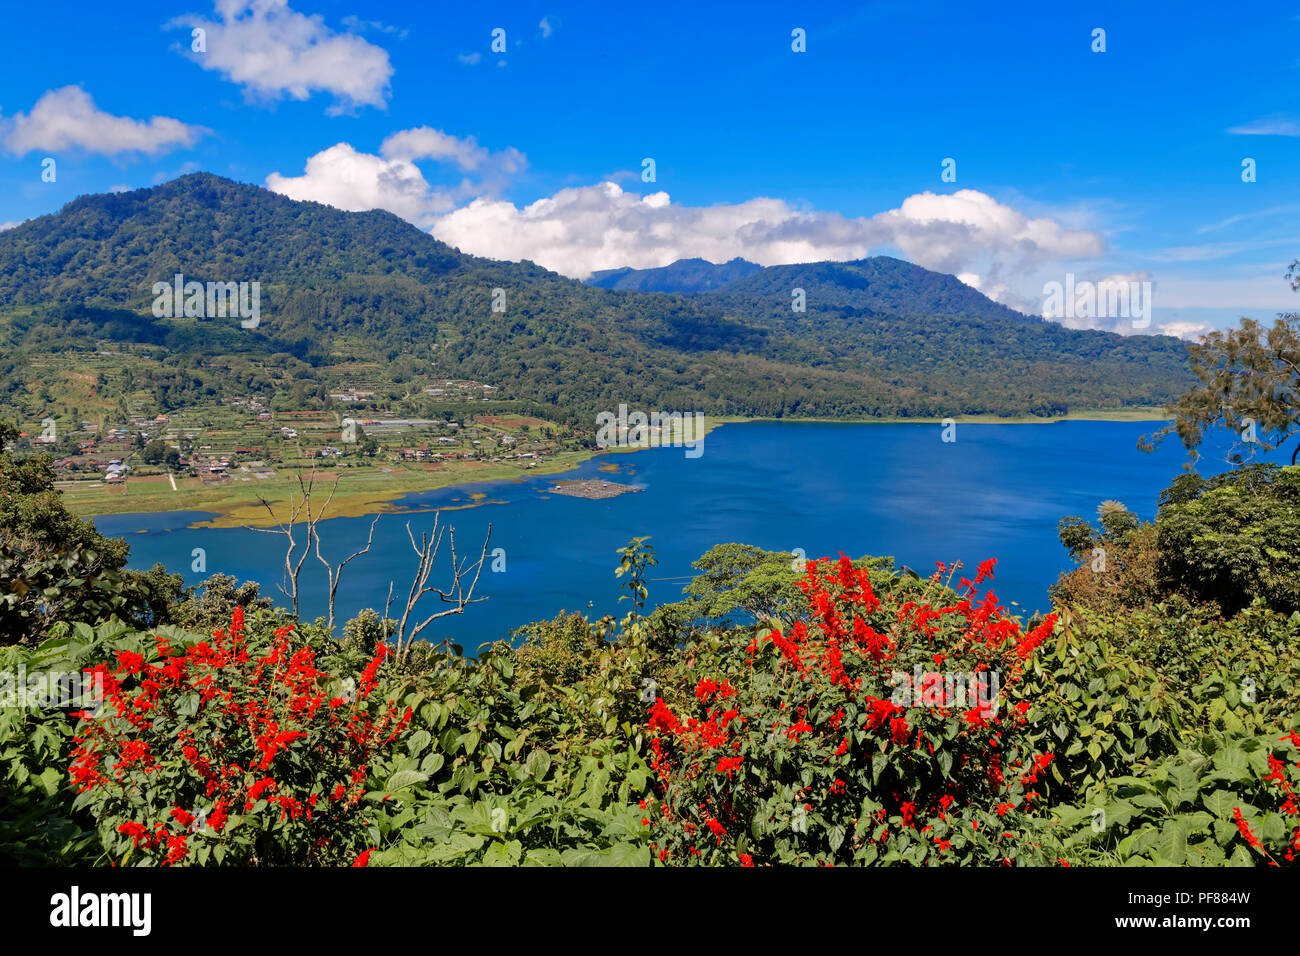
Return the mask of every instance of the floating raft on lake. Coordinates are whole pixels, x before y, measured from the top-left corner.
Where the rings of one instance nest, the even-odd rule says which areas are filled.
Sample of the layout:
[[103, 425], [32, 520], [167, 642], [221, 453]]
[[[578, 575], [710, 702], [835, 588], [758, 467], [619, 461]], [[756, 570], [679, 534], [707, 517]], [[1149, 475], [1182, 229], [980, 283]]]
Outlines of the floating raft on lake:
[[595, 479], [585, 480], [569, 480], [557, 482], [548, 490], [552, 493], [592, 499], [605, 499], [612, 498], [625, 493], [641, 491], [635, 486]]

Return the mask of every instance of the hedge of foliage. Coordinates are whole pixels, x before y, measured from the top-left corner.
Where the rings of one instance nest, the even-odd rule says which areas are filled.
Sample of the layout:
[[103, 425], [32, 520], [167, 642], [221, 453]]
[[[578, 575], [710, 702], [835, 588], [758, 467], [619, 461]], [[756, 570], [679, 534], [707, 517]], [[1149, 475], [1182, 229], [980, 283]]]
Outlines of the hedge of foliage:
[[[561, 614], [465, 657], [456, 649], [421, 645], [403, 660], [387, 653], [379, 615], [365, 612], [336, 633], [273, 608], [255, 586], [219, 576], [189, 591], [158, 569], [145, 576], [122, 571], [124, 554], [67, 515], [38, 472], [0, 462], [0, 617], [0, 694], [24, 694], [0, 705], [0, 862], [37, 865], [1292, 865], [1300, 844], [1300, 613], [1295, 613], [1290, 496], [1299, 469], [1244, 469], [1212, 482], [1180, 478], [1164, 496], [1156, 523], [1145, 525], [1114, 501], [1101, 506], [1099, 527], [1067, 517], [1060, 536], [1080, 566], [1060, 580], [1052, 615], [1019, 621], [996, 602], [991, 560], [967, 580], [956, 566], [922, 579], [881, 558], [817, 560], [796, 571], [788, 556], [733, 543], [712, 548], [681, 600], [650, 608], [646, 574], [655, 557], [643, 538], [619, 552], [631, 609], [621, 620]], [[1245, 531], [1266, 528], [1265, 548]], [[75, 541], [61, 554], [59, 528]]]
[[[1069, 611], [1021, 625], [980, 590], [992, 567], [959, 586], [897, 574], [886, 562], [839, 559], [789, 574], [803, 600], [778, 618], [712, 629], [672, 646], [639, 607], [617, 624], [570, 615], [533, 625], [523, 643], [487, 645], [475, 660], [431, 648], [401, 666], [384, 654], [260, 607], [205, 636], [166, 627], [144, 632], [115, 622], [73, 625], [38, 647], [0, 650], [3, 670], [98, 672], [105, 691], [98, 709], [0, 709], [0, 778], [3, 789], [0, 853], [11, 862], [139, 865], [425, 865], [429, 864], [622, 865], [911, 864], [915, 865], [1290, 864], [1298, 843], [1300, 622], [1257, 603], [1230, 619], [1179, 598], [1152, 607]], [[636, 587], [645, 551], [639, 546], [629, 558]]]

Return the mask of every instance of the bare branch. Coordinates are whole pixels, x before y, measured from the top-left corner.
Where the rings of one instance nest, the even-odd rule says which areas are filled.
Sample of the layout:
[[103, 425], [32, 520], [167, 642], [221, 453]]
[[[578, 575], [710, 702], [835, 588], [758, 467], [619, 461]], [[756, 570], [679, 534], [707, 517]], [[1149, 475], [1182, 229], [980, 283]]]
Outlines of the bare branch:
[[[490, 523], [478, 560], [471, 564], [469, 559], [460, 560], [457, 555], [454, 529], [440, 525], [440, 512], [435, 512], [434, 525], [430, 532], [422, 532], [418, 545], [408, 521], [408, 538], [417, 557], [417, 564], [396, 633], [398, 661], [405, 659], [413, 642], [434, 621], [450, 615], [463, 613], [467, 606], [488, 599], [473, 596], [485, 563], [492, 530]], [[428, 583], [441, 549], [444, 533], [447, 537], [451, 553], [450, 580], [446, 587], [436, 587]], [[440, 601], [451, 606], [432, 613], [417, 621], [413, 621], [413, 615], [422, 598], [430, 594], [437, 595]]]
[[[376, 514], [373, 518], [369, 530], [368, 538], [365, 547], [344, 558], [337, 567], [331, 566], [321, 553], [321, 539], [314, 522], [309, 526], [314, 539], [316, 556], [326, 568], [328, 580], [328, 626], [332, 633], [334, 627], [336, 595], [341, 581], [343, 570], [353, 559], [369, 552], [373, 541], [373, 534], [380, 515]], [[330, 500], [334, 496], [331, 489]], [[318, 517], [324, 513], [323, 507]], [[325, 505], [328, 506], [328, 498]]]

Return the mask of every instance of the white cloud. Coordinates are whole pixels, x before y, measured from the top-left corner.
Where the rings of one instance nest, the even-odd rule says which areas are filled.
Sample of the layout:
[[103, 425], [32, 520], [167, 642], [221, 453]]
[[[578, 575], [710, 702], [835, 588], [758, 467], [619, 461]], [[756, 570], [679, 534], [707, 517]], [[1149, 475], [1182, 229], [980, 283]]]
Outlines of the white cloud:
[[1297, 204], [1286, 204], [1235, 215], [1214, 223], [1208, 224], [1197, 228], [1196, 233], [1201, 234], [1237, 224], [1245, 221], [1282, 215], [1291, 215], [1300, 208]]
[[1196, 340], [1214, 328], [1209, 323], [1185, 322], [1169, 322], [1160, 324], [1159, 328], [1162, 333], [1186, 340]]
[[248, 98], [273, 100], [284, 96], [305, 101], [315, 92], [331, 93], [338, 100], [327, 112], [340, 113], [362, 106], [385, 108], [389, 83], [394, 72], [387, 51], [354, 34], [338, 33], [326, 26], [321, 15], [305, 15], [290, 9], [286, 0], [215, 0], [216, 22], [192, 16], [176, 18], [171, 25], [206, 30], [206, 52], [199, 53], [183, 48], [191, 60], [204, 69], [219, 71], [225, 78], [242, 86]]
[[124, 184], [114, 184], [109, 187], [108, 192], [111, 194], [123, 193], [131, 191], [131, 186]]
[[385, 24], [376, 20], [363, 20], [355, 15], [349, 15], [342, 18], [343, 25], [349, 30], [359, 33], [363, 33], [372, 30], [382, 33], [395, 35], [400, 39], [405, 39], [409, 33], [408, 29]]
[[[1053, 280], [1061, 287], [1078, 289], [1086, 283], [1091, 283], [1096, 294], [1094, 311], [1102, 311], [1103, 291], [1107, 284], [1114, 284], [1120, 307], [1108, 315], [1051, 315], [1048, 310], [1048, 291], [1044, 286], [1044, 298], [1032, 311], [1069, 328], [1103, 330], [1125, 335], [1163, 334], [1189, 340], [1195, 339], [1219, 325], [1185, 318], [1188, 309], [1203, 315], [1215, 308], [1249, 307], [1252, 295], [1246, 293], [1244, 284], [1238, 283], [1226, 295], [1220, 287], [1231, 280], [1217, 279], [1194, 283], [1194, 289], [1189, 289], [1187, 281], [1172, 277], [1155, 282], [1145, 270], [1122, 273], [1079, 275], [1068, 285], [1064, 273]], [[1271, 281], [1272, 291], [1266, 298], [1270, 301], [1278, 302], [1278, 280]], [[1121, 291], [1120, 284], [1128, 287]]]
[[[738, 203], [696, 207], [674, 204], [666, 191], [642, 195], [610, 182], [566, 189], [521, 207], [491, 194], [526, 166], [526, 158], [515, 150], [489, 151], [470, 138], [460, 138], [428, 126], [396, 132], [383, 141], [379, 155], [365, 154], [342, 142], [310, 158], [303, 176], [270, 175], [267, 186], [292, 198], [317, 200], [347, 210], [384, 208], [431, 232], [436, 237], [469, 253], [504, 260], [529, 259], [572, 278], [586, 278], [595, 270], [623, 267], [652, 268], [693, 256], [720, 263], [739, 256], [763, 265], [858, 259], [877, 252], [893, 252], [924, 267], [950, 273], [994, 299], [1027, 312], [1039, 311], [1042, 301], [1029, 280], [1045, 267], [1054, 267], [1066, 260], [1099, 257], [1106, 248], [1099, 232], [1068, 228], [1048, 215], [1032, 217], [981, 192], [965, 189], [945, 196], [927, 192], [907, 197], [898, 207], [869, 217], [848, 218], [839, 214], [801, 208], [780, 199], [761, 197]], [[465, 175], [459, 185], [432, 186], [416, 163], [430, 159]]]
[[1239, 135], [1275, 135], [1289, 137], [1300, 137], [1300, 120], [1286, 114], [1275, 114], [1237, 126], [1228, 129], [1228, 133]]
[[547, 16], [543, 16], [538, 25], [540, 31], [543, 38], [549, 38], [554, 31], [554, 27], [550, 23]]
[[312, 200], [350, 211], [385, 209], [417, 225], [427, 227], [437, 213], [449, 210], [455, 202], [448, 194], [433, 189], [416, 166], [407, 159], [389, 159], [359, 152], [347, 143], [340, 143], [309, 158], [303, 176], [287, 177], [275, 172], [267, 177], [268, 188], [296, 200]]
[[869, 217], [847, 218], [837, 213], [801, 210], [780, 199], [758, 198], [735, 204], [694, 207], [673, 204], [663, 191], [642, 197], [609, 183], [567, 189], [523, 207], [483, 197], [441, 217], [431, 230], [436, 237], [475, 254], [513, 260], [527, 258], [570, 277], [585, 278], [595, 270], [628, 266], [643, 268], [662, 266], [680, 258], [699, 257], [721, 263], [738, 255], [763, 265], [824, 260], [853, 260], [885, 248], [897, 248], [904, 257], [930, 269], [982, 276], [992, 289], [1005, 287], [999, 273], [1046, 260], [1100, 255], [1105, 246], [1098, 233], [1069, 230], [1049, 218], [1032, 219], [978, 191], [962, 190], [950, 195], [924, 193], [908, 197], [898, 208]]
[[1032, 313], [1033, 309], [1032, 303], [1015, 294], [1011, 288], [1005, 283], [999, 283], [992, 285], [987, 285], [981, 276], [975, 273], [964, 272], [956, 275], [958, 280], [981, 292], [993, 300], [1006, 304], [1027, 313]]
[[512, 147], [495, 154], [480, 146], [473, 137], [460, 138], [442, 131], [423, 126], [397, 132], [387, 137], [381, 145], [380, 152], [386, 158], [413, 161], [432, 159], [439, 162], [452, 162], [465, 172], [483, 171], [492, 166], [504, 175], [513, 175], [523, 170], [528, 162], [523, 154]]
[[0, 223], [0, 231], [5, 231], [16, 227], [17, 226], [22, 224], [25, 220], [20, 221], [12, 221]]
[[[456, 204], [475, 196], [497, 191], [507, 178], [527, 168], [527, 157], [512, 147], [495, 153], [479, 145], [473, 137], [461, 138], [427, 126], [395, 132], [383, 141], [378, 156], [357, 151], [349, 143], [340, 143], [308, 158], [303, 176], [289, 177], [276, 172], [267, 177], [268, 188], [295, 199], [317, 201], [350, 211], [385, 209], [425, 229], [433, 225], [437, 215], [451, 211]], [[415, 163], [426, 159], [472, 175], [449, 187], [434, 187]]]
[[207, 130], [171, 118], [158, 116], [145, 121], [110, 114], [97, 108], [89, 94], [79, 86], [73, 85], [45, 92], [37, 101], [28, 114], [19, 113], [0, 122], [0, 134], [10, 154], [21, 155], [34, 151], [54, 152], [74, 148], [109, 156], [132, 153], [155, 155], [192, 144]]
[[481, 53], [476, 51], [468, 54], [458, 54], [457, 59], [462, 63], [468, 65], [474, 65], [480, 62], [481, 58]]
[[1248, 240], [1168, 247], [1150, 251], [1145, 254], [1146, 258], [1157, 262], [1182, 263], [1215, 260], [1236, 256], [1242, 253], [1257, 253], [1267, 247], [1280, 246], [1290, 250], [1300, 244], [1300, 239], [1293, 237], [1283, 237], [1271, 239], [1252, 238]]

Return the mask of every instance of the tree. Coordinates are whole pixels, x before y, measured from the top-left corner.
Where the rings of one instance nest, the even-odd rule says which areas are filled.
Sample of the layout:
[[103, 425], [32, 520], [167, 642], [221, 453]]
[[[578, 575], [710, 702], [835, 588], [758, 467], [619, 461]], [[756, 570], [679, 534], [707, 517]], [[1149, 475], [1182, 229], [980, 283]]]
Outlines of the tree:
[[[33, 643], [45, 637], [51, 625], [59, 621], [96, 623], [112, 614], [133, 625], [147, 627], [167, 622], [169, 602], [180, 594], [181, 576], [169, 575], [159, 564], [146, 573], [125, 570], [129, 548], [124, 540], [102, 536], [92, 522], [80, 519], [66, 508], [61, 492], [54, 486], [56, 476], [48, 454], [19, 459], [0, 452], [0, 644]], [[18, 434], [16, 427], [0, 422], [0, 451], [11, 443]]]
[[[321, 539], [314, 520], [309, 523], [309, 531], [315, 542], [315, 552], [318, 559], [326, 568], [328, 579], [328, 612], [327, 627], [332, 632], [334, 627], [336, 598], [344, 568], [354, 559], [369, 552], [373, 541], [373, 533], [380, 516], [376, 514], [372, 520], [367, 541], [365, 547], [344, 558], [337, 566], [331, 565], [321, 553]], [[334, 489], [329, 493], [332, 499]], [[333, 486], [337, 486], [337, 478]]]
[[[1176, 432], [1194, 462], [1207, 429], [1220, 424], [1238, 434], [1229, 459], [1237, 465], [1260, 450], [1273, 451], [1300, 432], [1300, 399], [1295, 390], [1300, 381], [1300, 316], [1293, 313], [1280, 315], [1271, 330], [1245, 317], [1238, 329], [1216, 330], [1189, 347], [1191, 369], [1200, 382], [1168, 407], [1175, 420], [1159, 431], [1140, 440], [1138, 447], [1151, 452], [1170, 432]], [[1292, 465], [1300, 453], [1300, 442], [1292, 452]]]
[[1107, 536], [1116, 539], [1121, 539], [1130, 531], [1136, 528], [1139, 523], [1138, 517], [1119, 501], [1111, 500], [1105, 500], [1097, 508], [1099, 521]]
[[235, 607], [243, 607], [246, 611], [269, 610], [273, 607], [272, 599], [260, 595], [260, 585], [255, 581], [246, 581], [240, 584], [234, 576], [218, 573], [193, 586], [185, 589], [184, 600], [174, 604], [171, 612], [172, 622], [184, 628], [202, 633], [211, 633], [213, 629], [227, 625]]
[[[314, 470], [306, 480], [298, 473], [291, 481], [296, 480], [300, 494], [296, 498], [291, 489], [287, 503], [288, 521], [280, 519], [272, 505], [264, 498], [259, 497], [259, 502], [277, 524], [272, 528], [244, 526], [254, 532], [283, 535], [287, 542], [284, 564], [284, 578], [278, 589], [291, 600], [293, 616], [297, 617], [299, 612], [299, 580], [302, 567], [311, 549], [316, 536], [316, 526], [328, 509], [337, 490], [338, 478], [335, 478], [323, 503], [317, 511], [313, 512], [312, 498], [316, 475]], [[298, 542], [294, 535], [301, 515], [306, 519], [305, 542], [301, 553], [297, 554]], [[332, 599], [338, 584], [331, 569], [331, 627], [333, 622]]]
[[373, 656], [378, 645], [386, 643], [388, 635], [395, 629], [397, 622], [391, 619], [381, 619], [373, 608], [365, 608], [354, 618], [346, 622], [343, 627], [344, 640], [356, 643], [367, 656]]
[[[488, 599], [473, 596], [486, 559], [492, 528], [489, 523], [478, 561], [471, 563], [469, 558], [459, 559], [457, 555], [454, 527], [440, 524], [441, 512], [435, 510], [432, 530], [422, 533], [418, 545], [408, 521], [406, 528], [412, 549], [417, 557], [417, 567], [395, 632], [396, 654], [399, 663], [406, 660], [412, 644], [426, 627], [442, 617], [463, 613], [468, 605]], [[427, 584], [435, 568], [445, 533], [448, 540], [450, 551], [449, 583], [444, 589]], [[449, 606], [429, 614], [421, 620], [415, 610], [426, 594], [435, 594], [443, 604]], [[390, 583], [390, 597], [383, 618], [387, 621], [392, 587]]]
[[747, 621], [765, 621], [797, 607], [801, 594], [796, 585], [801, 575], [796, 558], [791, 552], [770, 552], [751, 545], [729, 543], [715, 545], [691, 565], [700, 572], [683, 591], [686, 600], [661, 607], [657, 613], [668, 622], [705, 628], [718, 625], [737, 614]]
[[1254, 464], [1207, 479], [1185, 474], [1161, 496], [1157, 522], [1160, 586], [1167, 592], [1182, 592], [1197, 600], [1215, 602], [1229, 615], [1249, 605], [1256, 598], [1263, 598], [1271, 608], [1288, 614], [1300, 609], [1300, 473], [1268, 464]]
[[167, 447], [164, 441], [158, 437], [148, 442], [141, 451], [141, 459], [147, 464], [155, 465], [163, 463], [167, 454]]
[[1143, 523], [1119, 501], [1102, 501], [1097, 510], [1099, 528], [1078, 516], [1065, 516], [1058, 525], [1058, 537], [1077, 566], [1063, 574], [1050, 590], [1051, 597], [1058, 606], [1091, 608], [1095, 610], [1142, 606], [1156, 599], [1161, 593], [1157, 585], [1157, 529], [1154, 523]]

